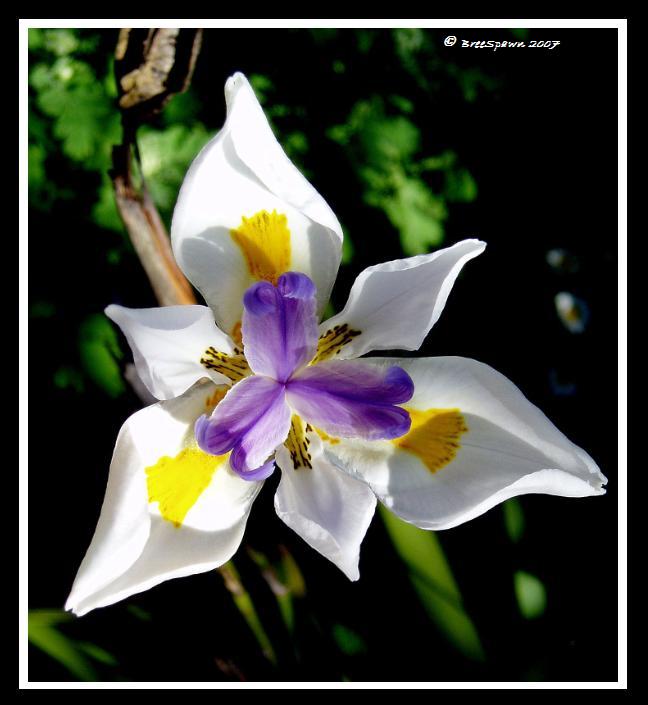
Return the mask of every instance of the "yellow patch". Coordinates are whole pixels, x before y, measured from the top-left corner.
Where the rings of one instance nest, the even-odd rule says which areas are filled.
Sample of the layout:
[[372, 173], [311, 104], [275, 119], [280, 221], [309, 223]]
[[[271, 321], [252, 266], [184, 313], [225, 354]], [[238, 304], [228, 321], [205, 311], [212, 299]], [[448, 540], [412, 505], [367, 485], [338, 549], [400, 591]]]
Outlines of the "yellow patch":
[[406, 435], [392, 441], [397, 447], [417, 456], [433, 474], [452, 461], [456, 455], [460, 446], [459, 440], [462, 434], [468, 431], [465, 421], [458, 409], [430, 409], [423, 411], [408, 409], [411, 419], [411, 429]]
[[175, 457], [163, 456], [153, 465], [146, 468], [147, 487], [149, 503], [158, 503], [160, 512], [163, 518], [173, 523], [176, 527], [180, 527], [187, 513], [210, 483], [217, 468], [223, 463], [225, 456], [214, 456], [194, 447], [189, 447], [179, 452]]
[[315, 427], [314, 429], [321, 439], [333, 445], [340, 443], [339, 439], [334, 437], [330, 437], [326, 432], [320, 429]]
[[315, 364], [332, 358], [339, 354], [343, 347], [356, 337], [361, 334], [361, 331], [352, 329], [346, 324], [337, 325], [319, 337], [317, 353], [310, 364]]
[[243, 215], [241, 225], [236, 229], [231, 230], [231, 237], [241, 249], [246, 259], [250, 274], [256, 279], [269, 281], [275, 286], [280, 275], [289, 270], [291, 255], [291, 238], [290, 231], [287, 226], [287, 216], [274, 211], [270, 213], [264, 210], [248, 218]]
[[305, 428], [302, 421], [298, 415], [293, 415], [291, 421], [291, 425], [288, 436], [284, 444], [290, 454], [295, 471], [301, 467], [312, 468], [312, 458], [309, 449], [310, 442], [306, 436], [306, 432], [312, 431], [312, 427], [307, 424]]
[[228, 355], [217, 350], [213, 347], [209, 347], [203, 354], [199, 362], [205, 367], [220, 373], [227, 377], [233, 382], [239, 381], [248, 375], [250, 371], [249, 366], [244, 356], [238, 348], [234, 348], [234, 355]]

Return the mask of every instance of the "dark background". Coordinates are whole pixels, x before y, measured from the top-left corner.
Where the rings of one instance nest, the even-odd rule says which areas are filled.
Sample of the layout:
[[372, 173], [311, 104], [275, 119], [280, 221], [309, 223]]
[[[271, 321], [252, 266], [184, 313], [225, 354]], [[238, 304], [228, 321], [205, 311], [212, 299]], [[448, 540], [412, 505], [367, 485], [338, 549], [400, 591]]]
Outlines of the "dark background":
[[[615, 30], [531, 30], [516, 34], [506, 30], [425, 30], [413, 66], [390, 30], [207, 30], [185, 110], [212, 134], [224, 121], [223, 84], [235, 70], [268, 77], [274, 86], [263, 103], [284, 103], [289, 110], [271, 116], [279, 138], [298, 130], [307, 135], [308, 147], [291, 154], [334, 209], [353, 243], [353, 255], [341, 269], [333, 295], [334, 309], [341, 309], [354, 277], [367, 265], [404, 256], [399, 230], [378, 206], [366, 202], [361, 165], [373, 157], [360, 138], [344, 145], [327, 135], [332, 126], [348, 124], [354, 103], [380, 95], [385, 103], [381, 118], [398, 116], [388, 96], [405, 96], [415, 108], [405, 117], [418, 127], [422, 141], [405, 168], [417, 158], [451, 150], [477, 186], [477, 197], [452, 200], [436, 172], [425, 176], [426, 186], [446, 204], [442, 246], [473, 236], [488, 242], [487, 252], [466, 266], [420, 355], [463, 355], [486, 362], [508, 376], [570, 439], [590, 452], [610, 481], [606, 496], [579, 500], [542, 496], [521, 497], [526, 529], [517, 543], [506, 534], [501, 507], [439, 536], [486, 654], [486, 662], [474, 662], [452, 646], [423, 610], [378, 515], [363, 544], [360, 582], [353, 584], [276, 519], [272, 505], [275, 475], [257, 498], [246, 533], [246, 542], [274, 560], [283, 544], [297, 561], [306, 582], [306, 595], [294, 601], [298, 620], [291, 639], [283, 629], [273, 597], [254, 562], [242, 549], [234, 560], [278, 653], [279, 666], [268, 663], [215, 572], [172, 581], [59, 627], [72, 643], [95, 642], [112, 658], [93, 662], [97, 677], [108, 680], [265, 680], [617, 680], [617, 261], [617, 47]], [[84, 341], [84, 322], [114, 301], [139, 308], [156, 304], [145, 277], [123, 234], [98, 225], [90, 209], [102, 177], [68, 156], [56, 133], [52, 111], [32, 86], [30, 141], [46, 148], [44, 185], [30, 193], [30, 344], [29, 605], [35, 609], [61, 609], [94, 529], [103, 495], [112, 448], [121, 423], [141, 405], [131, 390], [98, 384]], [[524, 619], [514, 595], [512, 574], [519, 569], [535, 575], [546, 587], [547, 607], [536, 619]], [[572, 334], [556, 314], [554, 295], [566, 290], [586, 304], [589, 314], [584, 333]], [[561, 40], [557, 49], [461, 49], [460, 39], [516, 39]], [[115, 47], [117, 30], [79, 33], [97, 40], [83, 58], [100, 77]], [[30, 648], [30, 680], [65, 680], [75, 677], [42, 650]], [[358, 648], [341, 645], [332, 634], [337, 623], [359, 637]], [[550, 266], [546, 253], [558, 247], [570, 253], [566, 265]], [[43, 44], [32, 49], [32, 65], [56, 60]], [[442, 45], [448, 33], [460, 38], [452, 49]], [[65, 193], [43, 197], [52, 183]], [[154, 130], [173, 124], [161, 117]]]

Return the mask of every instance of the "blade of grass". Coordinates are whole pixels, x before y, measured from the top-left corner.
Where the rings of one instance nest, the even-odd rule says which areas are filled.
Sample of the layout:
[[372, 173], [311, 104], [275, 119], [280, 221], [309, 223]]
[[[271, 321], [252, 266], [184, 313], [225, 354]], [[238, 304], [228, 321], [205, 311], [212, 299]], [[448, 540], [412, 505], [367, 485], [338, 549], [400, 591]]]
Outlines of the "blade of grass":
[[380, 505], [380, 513], [394, 547], [406, 566], [410, 580], [427, 614], [449, 642], [468, 658], [481, 661], [486, 658], [476, 627], [464, 608], [461, 594], [443, 550], [435, 533], [430, 531], [425, 531], [403, 521]]
[[264, 655], [273, 665], [277, 665], [277, 659], [275, 650], [262, 624], [250, 595], [243, 585], [239, 574], [232, 561], [230, 561], [217, 569], [224, 581], [225, 586], [229, 591], [237, 608], [252, 632]]
[[58, 625], [70, 620], [67, 614], [52, 610], [30, 610], [28, 617], [28, 639], [31, 644], [38, 648], [58, 662], [76, 678], [82, 681], [97, 681], [97, 675], [89, 660], [74, 641], [59, 631]]
[[267, 557], [262, 553], [247, 546], [247, 553], [260, 570], [263, 577], [268, 585], [276, 600], [283, 622], [288, 632], [292, 635], [294, 631], [294, 614], [293, 597], [289, 588], [281, 579], [276, 570]]

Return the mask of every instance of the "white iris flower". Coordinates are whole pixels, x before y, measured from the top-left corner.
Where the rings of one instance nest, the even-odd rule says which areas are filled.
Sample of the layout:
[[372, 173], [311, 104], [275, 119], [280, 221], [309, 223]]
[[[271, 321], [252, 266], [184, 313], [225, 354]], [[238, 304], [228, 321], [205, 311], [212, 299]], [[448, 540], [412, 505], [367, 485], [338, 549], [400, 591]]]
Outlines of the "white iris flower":
[[459, 357], [354, 359], [374, 350], [417, 350], [440, 315], [462, 265], [482, 252], [485, 243], [470, 239], [436, 252], [369, 267], [358, 276], [343, 312], [317, 325], [337, 275], [342, 245], [342, 228], [324, 200], [289, 160], [277, 142], [245, 76], [236, 73], [226, 84], [227, 119], [223, 128], [195, 159], [184, 181], [173, 216], [172, 244], [179, 266], [209, 304], [133, 310], [110, 305], [106, 314], [121, 327], [131, 346], [139, 375], [158, 402], [128, 418], [117, 437], [104, 503], [93, 540], [82, 563], [66, 607], [79, 615], [145, 590], [165, 580], [214, 569], [229, 560], [239, 547], [253, 502], [275, 463], [282, 472], [274, 503], [278, 516], [311, 546], [337, 565], [352, 580], [357, 580], [360, 545], [373, 516], [377, 499], [401, 518], [427, 530], [451, 528], [518, 494], [539, 493], [576, 497], [602, 494], [606, 479], [586, 452], [569, 441], [510, 381], [485, 364]]

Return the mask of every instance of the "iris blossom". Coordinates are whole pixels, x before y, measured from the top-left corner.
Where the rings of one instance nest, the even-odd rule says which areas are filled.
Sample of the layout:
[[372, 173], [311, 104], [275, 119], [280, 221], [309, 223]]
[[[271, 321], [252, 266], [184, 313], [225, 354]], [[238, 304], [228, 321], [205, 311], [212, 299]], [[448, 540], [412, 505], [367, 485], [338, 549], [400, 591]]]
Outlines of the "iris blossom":
[[251, 507], [266, 478], [278, 467], [282, 475], [274, 498], [277, 515], [312, 547], [334, 563], [352, 580], [358, 579], [359, 548], [379, 501], [403, 519], [424, 529], [438, 530], [459, 525], [510, 497], [531, 492], [576, 497], [601, 494], [606, 480], [592, 459], [569, 440], [506, 378], [482, 362], [456, 357], [418, 358], [360, 357], [374, 350], [417, 350], [440, 315], [462, 265], [482, 252], [485, 243], [469, 239], [436, 252], [369, 267], [357, 277], [344, 310], [319, 324], [339, 266], [343, 232], [331, 209], [289, 160], [277, 142], [245, 76], [236, 73], [226, 84], [227, 118], [223, 128], [194, 161], [181, 188], [172, 223], [172, 244], [178, 264], [209, 305], [140, 309], [110, 306], [105, 313], [120, 326], [131, 346], [138, 374], [158, 402], [130, 416], [118, 434], [99, 523], [65, 607], [80, 615], [142, 591], [168, 579], [210, 570], [230, 560], [240, 544]]

